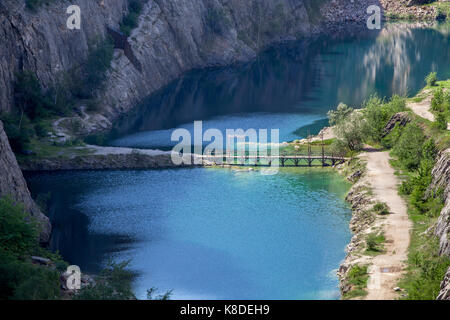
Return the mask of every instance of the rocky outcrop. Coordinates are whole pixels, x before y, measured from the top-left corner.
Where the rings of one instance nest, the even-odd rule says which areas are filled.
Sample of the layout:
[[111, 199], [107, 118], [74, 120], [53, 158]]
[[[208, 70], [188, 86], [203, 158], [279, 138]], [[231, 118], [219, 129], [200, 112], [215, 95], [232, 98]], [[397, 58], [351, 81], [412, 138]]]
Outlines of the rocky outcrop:
[[[335, 27], [345, 21], [365, 21], [367, 7], [377, 1], [365, 0], [350, 2], [346, 0], [251, 0], [247, 1], [235, 0], [147, 0], [138, 21], [139, 25], [128, 38], [128, 44], [122, 43], [123, 50], [117, 49], [104, 91], [99, 93], [100, 115], [80, 120], [89, 122], [101, 120], [111, 126], [111, 122], [134, 106], [144, 98], [162, 87], [188, 70], [212, 66], [227, 65], [253, 59], [259, 51], [274, 43], [306, 37], [323, 30], [324, 25]], [[0, 33], [2, 40], [0, 51], [0, 110], [9, 110], [13, 109], [13, 88], [14, 74], [20, 70], [28, 70], [34, 73], [46, 89], [58, 81], [62, 73], [80, 65], [87, 56], [89, 44], [96, 39], [104, 37], [109, 30], [118, 30], [120, 21], [127, 11], [128, 0], [73, 0], [70, 4], [80, 6], [82, 19], [81, 30], [68, 30], [66, 26], [68, 2], [56, 1], [41, 7], [36, 13], [25, 9], [24, 0], [3, 0], [0, 5]], [[104, 130], [87, 123], [85, 127], [89, 130]]]
[[[24, 0], [1, 0], [0, 5], [0, 111], [13, 109], [13, 84], [15, 77], [15, 73], [21, 70], [28, 70], [35, 74], [45, 89], [60, 81], [62, 73], [78, 66], [87, 58], [89, 44], [106, 35], [106, 25], [117, 27], [127, 9], [127, 0], [78, 0], [69, 2], [63, 1], [51, 1], [49, 5], [42, 5], [36, 12], [32, 12], [26, 8]], [[66, 21], [69, 16], [66, 12], [68, 5], [79, 5], [81, 9], [81, 30], [69, 30], [66, 26]]]
[[[432, 181], [428, 190], [429, 195], [433, 195], [442, 196], [445, 202], [445, 203], [434, 229], [434, 233], [439, 239], [439, 251], [440, 255], [445, 255], [450, 257], [450, 148], [438, 154], [438, 159], [432, 171]], [[450, 300], [450, 267], [445, 277], [441, 284], [441, 289], [437, 299], [440, 300]]]
[[382, 138], [383, 138], [389, 134], [394, 128], [397, 124], [402, 127], [407, 126], [405, 125], [411, 121], [409, 116], [407, 112], [399, 112], [392, 116], [391, 118], [386, 125], [383, 131]]
[[438, 10], [433, 6], [423, 6], [422, 4], [431, 2], [426, 0], [395, 0], [397, 1], [389, 0], [379, 0], [382, 6], [386, 13], [388, 19], [392, 19], [393, 20], [398, 19], [421, 20], [435, 20], [438, 15]]
[[30, 213], [31, 217], [35, 218], [41, 228], [40, 241], [44, 243], [49, 241], [51, 227], [49, 220], [40, 210], [31, 197], [29, 190], [28, 190], [26, 182], [18, 165], [15, 157], [10, 147], [8, 140], [4, 131], [2, 122], [0, 120], [0, 197], [9, 196], [18, 203], [22, 203], [26, 211]]
[[436, 300], [450, 300], [450, 268], [448, 269], [443, 281], [441, 282], [440, 291], [439, 295], [438, 295]]
[[366, 265], [370, 263], [366, 256], [361, 255], [361, 251], [365, 249], [365, 240], [366, 236], [370, 231], [376, 219], [371, 211], [374, 203], [370, 191], [368, 187], [369, 183], [368, 178], [365, 173], [365, 168], [362, 169], [360, 160], [354, 160], [338, 166], [339, 172], [347, 177], [350, 182], [354, 183], [346, 197], [346, 201], [350, 203], [352, 211], [352, 217], [350, 223], [350, 228], [353, 234], [352, 238], [346, 249], [347, 254], [345, 258], [341, 263], [337, 273], [340, 281], [340, 290], [343, 297], [354, 288], [348, 281], [348, 273], [354, 265]]
[[49, 171], [72, 170], [109, 170], [138, 169], [173, 168], [191, 166], [195, 166], [193, 159], [191, 157], [191, 164], [186, 164], [178, 165], [174, 164], [171, 158], [171, 152], [156, 150], [107, 147], [91, 146], [77, 148], [78, 152], [83, 151], [81, 155], [49, 157], [44, 159], [38, 158], [29, 158], [20, 160], [20, 166], [23, 171]]
[[429, 188], [430, 192], [436, 193], [444, 199], [445, 203], [444, 207], [441, 211], [438, 221], [435, 228], [435, 235], [439, 237], [440, 241], [440, 254], [450, 256], [450, 180], [450, 149], [447, 149], [438, 156], [438, 160], [432, 171], [433, 180]]

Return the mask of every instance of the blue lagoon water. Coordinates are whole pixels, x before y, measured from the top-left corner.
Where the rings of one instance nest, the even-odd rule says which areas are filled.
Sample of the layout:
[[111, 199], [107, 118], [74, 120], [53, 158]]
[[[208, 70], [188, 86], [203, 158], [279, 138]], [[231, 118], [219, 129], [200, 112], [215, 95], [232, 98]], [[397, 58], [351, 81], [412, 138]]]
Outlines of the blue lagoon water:
[[335, 272], [344, 254], [344, 249], [350, 238], [348, 227], [351, 212], [343, 198], [348, 186], [336, 173], [329, 171], [285, 168], [277, 175], [267, 176], [257, 172], [237, 172], [230, 169], [187, 169], [144, 171], [74, 172], [30, 175], [28, 180], [31, 188], [51, 193], [54, 200], [51, 213], [55, 228], [52, 246], [63, 253], [68, 260], [79, 265], [87, 272], [95, 272], [111, 257], [118, 260], [132, 259], [131, 266], [138, 274], [135, 284], [137, 296], [144, 298], [148, 289], [155, 286], [162, 290], [173, 289], [175, 299], [333, 299], [339, 297]]

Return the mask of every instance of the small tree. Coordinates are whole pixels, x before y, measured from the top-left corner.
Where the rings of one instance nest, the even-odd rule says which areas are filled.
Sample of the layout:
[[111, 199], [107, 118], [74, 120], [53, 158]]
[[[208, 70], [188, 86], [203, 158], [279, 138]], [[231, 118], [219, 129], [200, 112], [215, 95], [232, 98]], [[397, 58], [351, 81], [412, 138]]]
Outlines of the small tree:
[[443, 112], [437, 112], [436, 118], [435, 120], [435, 124], [438, 129], [442, 130], [446, 130], [447, 128], [447, 123], [445, 115]]
[[434, 93], [433, 97], [431, 101], [431, 109], [434, 111], [443, 111], [444, 107], [444, 93], [442, 88], [438, 88]]
[[341, 103], [337, 106], [336, 110], [331, 110], [327, 113], [329, 120], [330, 125], [336, 125], [340, 122], [348, 118], [348, 117], [354, 110], [353, 108], [349, 107], [345, 104]]
[[433, 72], [429, 73], [425, 79], [425, 80], [427, 84], [427, 86], [435, 86], [437, 81], [437, 74], [436, 72]]
[[344, 121], [340, 121], [336, 126], [336, 132], [338, 139], [344, 142], [350, 151], [356, 151], [362, 149], [364, 140], [367, 133], [367, 127], [366, 122], [362, 114], [354, 112]]
[[421, 128], [416, 124], [410, 123], [404, 129], [401, 136], [398, 141], [393, 150], [394, 154], [398, 157], [402, 165], [406, 168], [410, 170], [417, 169], [419, 165], [422, 158], [422, 145], [425, 141], [425, 137], [423, 133]]

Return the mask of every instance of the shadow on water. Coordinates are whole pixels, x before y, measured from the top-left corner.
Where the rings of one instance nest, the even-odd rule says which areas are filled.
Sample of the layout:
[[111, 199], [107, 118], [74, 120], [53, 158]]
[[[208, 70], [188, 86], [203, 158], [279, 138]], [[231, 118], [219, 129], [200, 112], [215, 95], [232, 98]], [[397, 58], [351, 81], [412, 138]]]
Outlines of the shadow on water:
[[[52, 223], [52, 236], [50, 242], [50, 248], [61, 253], [66, 261], [73, 263], [77, 263], [83, 267], [83, 271], [89, 273], [98, 273], [104, 266], [106, 261], [110, 258], [114, 257], [115, 253], [132, 249], [137, 244], [137, 239], [130, 236], [118, 233], [104, 233], [92, 232], [89, 226], [92, 222], [83, 210], [77, 205], [80, 201], [80, 194], [88, 194], [96, 189], [90, 177], [92, 173], [88, 172], [81, 173], [75, 184], [73, 178], [76, 173], [68, 171], [61, 173], [25, 173], [29, 187], [32, 192], [34, 197], [38, 194], [42, 194], [43, 189], [50, 194], [49, 204], [47, 213]], [[42, 186], [44, 180], [47, 188]]]

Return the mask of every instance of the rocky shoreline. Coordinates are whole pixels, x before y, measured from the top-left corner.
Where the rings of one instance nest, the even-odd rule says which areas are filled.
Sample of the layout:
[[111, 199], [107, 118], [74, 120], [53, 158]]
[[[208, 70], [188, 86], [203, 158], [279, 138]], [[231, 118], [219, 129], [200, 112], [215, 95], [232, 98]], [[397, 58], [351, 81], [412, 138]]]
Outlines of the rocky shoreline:
[[19, 162], [20, 168], [24, 171], [51, 171], [74, 170], [127, 170], [154, 169], [169, 168], [192, 167], [196, 166], [191, 157], [191, 165], [187, 164], [178, 165], [174, 164], [171, 158], [171, 152], [167, 151], [113, 147], [103, 147], [88, 145], [88, 146], [75, 148], [79, 151], [86, 151], [88, 154], [42, 158], [30, 157], [32, 158], [22, 158]]
[[349, 227], [353, 234], [350, 242], [346, 248], [347, 255], [340, 265], [337, 274], [339, 279], [341, 295], [344, 296], [354, 288], [348, 281], [348, 273], [353, 266], [361, 264], [369, 264], [368, 258], [359, 253], [364, 250], [365, 246], [364, 240], [366, 235], [370, 232], [375, 223], [376, 218], [369, 209], [373, 208], [374, 202], [373, 198], [368, 187], [369, 182], [365, 174], [365, 166], [360, 159], [356, 158], [350, 162], [339, 166], [336, 169], [348, 179], [353, 185], [348, 193], [345, 200], [350, 203], [352, 211], [352, 216]]

